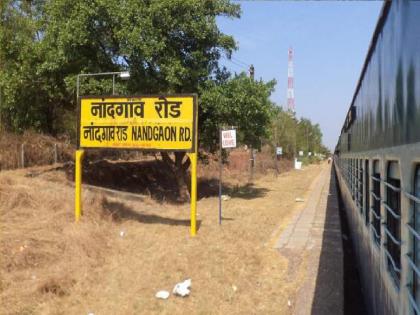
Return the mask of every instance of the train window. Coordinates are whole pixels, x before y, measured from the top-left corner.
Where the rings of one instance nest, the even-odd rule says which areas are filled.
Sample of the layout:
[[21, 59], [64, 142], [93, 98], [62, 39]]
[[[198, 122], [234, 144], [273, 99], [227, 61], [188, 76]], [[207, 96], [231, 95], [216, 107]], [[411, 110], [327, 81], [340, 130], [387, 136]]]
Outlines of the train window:
[[352, 190], [352, 159], [349, 159], [349, 186], [351, 192]]
[[354, 167], [353, 172], [354, 170], [354, 174], [353, 191], [354, 189], [353, 195], [354, 199], [356, 202], [357, 204], [358, 183], [358, 160], [356, 159], [354, 159]]
[[363, 166], [363, 162], [360, 158], [358, 166], [358, 204], [359, 210], [362, 215], [363, 212], [363, 169], [362, 164]]
[[369, 164], [369, 160], [365, 160], [364, 170], [365, 174], [365, 183], [364, 198], [365, 196], [364, 205], [365, 222], [366, 226], [369, 222], [370, 202], [370, 192], [369, 194], [370, 186], [370, 179]]
[[355, 186], [356, 178], [357, 174], [355, 170], [356, 170], [357, 166], [356, 161], [358, 160], [352, 159], [352, 194], [353, 200], [355, 200], [355, 196], [356, 184]]
[[348, 188], [350, 186], [350, 182], [349, 179], [350, 181], [349, 166], [350, 164], [349, 159], [346, 159], [346, 180]]
[[[420, 240], [416, 234], [412, 233], [413, 235], [413, 256], [414, 264], [418, 270], [420, 268]], [[420, 277], [414, 268], [412, 273], [413, 277], [413, 291], [416, 304], [418, 307], [420, 304]], [[413, 213], [413, 220], [414, 230], [418, 233], [420, 230], [420, 213], [418, 213], [420, 210], [420, 204], [418, 200], [414, 202]], [[418, 165], [415, 170], [414, 187], [414, 194], [417, 199], [420, 199], [420, 165]]]
[[375, 243], [380, 247], [381, 235], [381, 213], [380, 209], [381, 197], [380, 184], [381, 178], [379, 162], [378, 160], [373, 162], [373, 173], [371, 177], [373, 186], [371, 193], [373, 204], [371, 210], [372, 210], [371, 221], [372, 232]]
[[353, 166], [353, 198], [356, 202], [357, 204], [357, 189], [358, 171], [358, 163], [357, 159], [354, 159], [353, 162], [354, 163]]
[[385, 252], [387, 257], [388, 269], [397, 286], [399, 286], [400, 279], [401, 261], [401, 221], [400, 223], [401, 215], [401, 201], [400, 176], [399, 167], [397, 162], [389, 162], [387, 170], [387, 179], [385, 183], [386, 187], [386, 201], [384, 205], [386, 212], [386, 225], [385, 229], [386, 235]]
[[351, 169], [352, 165], [351, 161], [353, 160], [349, 159], [348, 160], [348, 185], [350, 192], [352, 189], [352, 185], [351, 178], [352, 180], [351, 173]]
[[352, 168], [351, 170], [352, 166], [352, 159], [348, 159], [348, 181], [350, 192], [352, 189]]
[[351, 150], [351, 133], [348, 133], [348, 137], [347, 148], [350, 153]]
[[344, 176], [344, 178], [346, 181], [347, 183], [347, 170], [346, 163], [346, 159], [343, 159], [342, 162], [342, 168]]
[[348, 177], [347, 179], [348, 183], [348, 187], [350, 190], [351, 192], [351, 159], [348, 159], [347, 161], [347, 165], [348, 173], [347, 171]]
[[346, 183], [348, 186], [348, 163], [347, 159], [344, 159], [343, 162], [344, 175], [345, 177]]
[[347, 185], [348, 183], [348, 175], [347, 170], [348, 172], [347, 163], [347, 159], [343, 159], [343, 165], [344, 175], [346, 182]]
[[354, 195], [354, 190], [353, 192], [354, 187], [353, 183], [354, 179], [354, 172], [353, 174], [354, 163], [353, 159], [350, 159], [350, 184], [352, 199]]

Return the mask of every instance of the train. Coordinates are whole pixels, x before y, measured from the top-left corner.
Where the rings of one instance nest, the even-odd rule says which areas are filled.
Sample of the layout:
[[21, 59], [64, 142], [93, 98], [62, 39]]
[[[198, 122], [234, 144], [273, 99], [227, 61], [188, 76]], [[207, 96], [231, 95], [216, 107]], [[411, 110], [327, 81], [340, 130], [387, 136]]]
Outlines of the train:
[[333, 156], [333, 163], [339, 189], [349, 225], [366, 308], [369, 314], [413, 314], [420, 315], [420, 1], [384, 1], [349, 109], [346, 115]]

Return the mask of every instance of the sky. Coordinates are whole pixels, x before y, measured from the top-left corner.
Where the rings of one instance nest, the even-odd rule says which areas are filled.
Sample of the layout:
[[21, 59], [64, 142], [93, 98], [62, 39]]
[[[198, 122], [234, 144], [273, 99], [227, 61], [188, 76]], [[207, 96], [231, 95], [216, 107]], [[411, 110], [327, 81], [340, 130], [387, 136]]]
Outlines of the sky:
[[239, 49], [234, 53], [232, 62], [222, 58], [221, 63], [231, 71], [237, 73], [247, 70], [249, 64], [253, 64], [255, 68], [255, 78], [267, 81], [273, 79], [277, 81], [276, 89], [271, 98], [277, 105], [286, 106], [287, 88], [287, 52], [289, 47], [293, 48], [294, 54], [295, 108], [297, 117], [304, 117], [321, 126], [324, 144], [331, 149], [335, 147], [339, 134], [356, 87], [367, 52], [382, 6], [382, 1], [328, 1], [324, 2], [290, 1], [231, 1], [241, 4], [242, 12], [240, 19], [218, 18], [217, 22], [221, 32], [234, 36]]

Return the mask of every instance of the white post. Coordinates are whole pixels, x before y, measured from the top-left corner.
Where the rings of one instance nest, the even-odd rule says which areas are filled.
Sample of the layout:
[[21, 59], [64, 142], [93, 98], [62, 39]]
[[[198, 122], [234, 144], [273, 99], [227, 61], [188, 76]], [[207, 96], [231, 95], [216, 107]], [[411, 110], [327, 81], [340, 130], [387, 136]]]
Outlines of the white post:
[[58, 154], [57, 149], [57, 145], [55, 142], [54, 147], [54, 163], [55, 165], [58, 161]]
[[25, 168], [25, 156], [24, 149], [25, 145], [23, 142], [21, 145], [21, 164], [22, 168]]

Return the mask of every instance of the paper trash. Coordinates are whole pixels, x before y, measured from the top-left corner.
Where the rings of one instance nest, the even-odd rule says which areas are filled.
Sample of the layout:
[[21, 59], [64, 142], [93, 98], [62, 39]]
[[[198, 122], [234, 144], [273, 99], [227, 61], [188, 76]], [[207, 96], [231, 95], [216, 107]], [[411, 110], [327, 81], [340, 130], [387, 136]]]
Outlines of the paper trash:
[[189, 295], [190, 294], [191, 280], [192, 279], [188, 279], [184, 281], [176, 284], [173, 290], [173, 294], [178, 295], [184, 297]]
[[222, 195], [221, 197], [223, 201], [227, 201], [231, 199], [231, 197], [227, 195]]
[[163, 299], [167, 299], [169, 297], [170, 293], [168, 291], [162, 290], [160, 291], [158, 291], [155, 296], [156, 298]]

